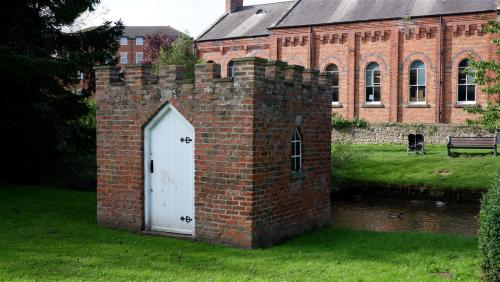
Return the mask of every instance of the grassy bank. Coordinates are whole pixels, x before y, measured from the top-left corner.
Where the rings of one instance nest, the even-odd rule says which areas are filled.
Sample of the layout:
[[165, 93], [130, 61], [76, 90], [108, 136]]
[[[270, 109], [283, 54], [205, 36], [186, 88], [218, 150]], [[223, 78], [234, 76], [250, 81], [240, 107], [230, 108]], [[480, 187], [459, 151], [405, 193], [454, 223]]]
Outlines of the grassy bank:
[[329, 229], [323, 229], [268, 249], [248, 251], [164, 238], [144, 236], [97, 227], [95, 221], [95, 194], [48, 188], [18, 187], [14, 188], [0, 188], [0, 281], [50, 280], [135, 281], [139, 280], [194, 281], [239, 281], [243, 280], [294, 281], [438, 281], [450, 278], [465, 281], [478, 280], [477, 255], [477, 240], [458, 236], [415, 233], [382, 233]]
[[493, 181], [500, 166], [500, 157], [492, 157], [492, 150], [454, 150], [453, 157], [448, 157], [446, 153], [446, 146], [436, 145], [426, 145], [426, 155], [407, 155], [405, 146], [399, 145], [350, 145], [350, 153], [364, 156], [355, 166], [348, 169], [342, 169], [342, 167], [333, 167], [332, 172], [334, 177], [344, 183], [360, 183], [425, 186], [435, 189], [486, 189]]

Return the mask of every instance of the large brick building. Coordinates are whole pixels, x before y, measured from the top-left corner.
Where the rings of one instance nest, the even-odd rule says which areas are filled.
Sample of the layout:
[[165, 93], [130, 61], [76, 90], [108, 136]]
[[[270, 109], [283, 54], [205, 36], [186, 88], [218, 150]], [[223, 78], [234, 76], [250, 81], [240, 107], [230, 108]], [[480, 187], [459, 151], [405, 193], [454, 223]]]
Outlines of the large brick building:
[[119, 48], [117, 52], [117, 56], [119, 59], [118, 63], [121, 66], [129, 64], [139, 64], [143, 63], [145, 38], [147, 35], [159, 33], [175, 39], [182, 33], [169, 26], [126, 26], [122, 36], [120, 39], [120, 44]]
[[251, 6], [244, 6], [243, 0], [226, 0], [226, 12], [219, 20], [196, 40], [197, 55], [203, 60], [220, 64], [224, 75], [232, 76], [232, 60], [239, 57], [256, 56], [283, 61], [330, 73], [334, 84], [331, 90], [333, 110], [348, 118], [360, 117], [372, 122], [443, 123], [461, 123], [469, 116], [463, 111], [463, 107], [469, 105], [485, 106], [489, 98], [462, 70], [466, 68], [469, 54], [478, 59], [498, 59], [494, 49], [490, 42], [494, 36], [480, 31], [488, 20], [497, 18], [498, 0], [302, 0]]

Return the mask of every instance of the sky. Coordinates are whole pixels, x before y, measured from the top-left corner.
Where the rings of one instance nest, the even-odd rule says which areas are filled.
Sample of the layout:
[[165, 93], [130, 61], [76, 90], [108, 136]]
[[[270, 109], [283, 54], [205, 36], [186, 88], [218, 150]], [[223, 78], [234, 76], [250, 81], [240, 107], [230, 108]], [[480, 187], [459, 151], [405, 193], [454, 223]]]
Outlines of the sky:
[[[225, 0], [102, 0], [100, 5], [95, 13], [88, 16], [84, 22], [84, 26], [92, 26], [101, 24], [105, 20], [115, 21], [121, 19], [125, 25], [160, 26], [168, 25], [180, 31], [184, 32], [188, 31], [191, 36], [195, 37], [199, 35], [219, 18], [225, 11]], [[252, 5], [287, 1], [285, 0], [244, 0], [244, 5]]]

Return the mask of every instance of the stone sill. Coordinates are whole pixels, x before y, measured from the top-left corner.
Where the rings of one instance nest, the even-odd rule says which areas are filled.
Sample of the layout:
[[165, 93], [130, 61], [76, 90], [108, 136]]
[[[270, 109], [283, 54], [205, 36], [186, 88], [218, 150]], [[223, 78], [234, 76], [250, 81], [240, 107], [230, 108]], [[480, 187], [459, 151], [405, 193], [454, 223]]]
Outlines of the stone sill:
[[216, 78], [212, 81], [216, 83], [232, 82], [234, 79], [231, 77], [228, 77], [224, 78]]
[[384, 108], [386, 107], [382, 104], [366, 104], [362, 105], [362, 108]]
[[194, 83], [194, 80], [192, 79], [181, 79], [183, 80], [178, 80], [176, 81], [178, 85], [179, 84], [190, 84]]
[[478, 104], [477, 103], [471, 104], [458, 104], [456, 103], [452, 105], [454, 106], [452, 107], [457, 108], [462, 108], [471, 107], [478, 106]]
[[292, 181], [297, 180], [304, 179], [306, 177], [306, 173], [303, 171], [298, 171], [300, 172], [294, 171], [292, 171], [290, 175], [290, 178]]
[[332, 108], [343, 108], [343, 105], [339, 103], [337, 104], [332, 104]]
[[431, 105], [427, 104], [407, 104], [406, 103], [405, 108], [431, 108]]

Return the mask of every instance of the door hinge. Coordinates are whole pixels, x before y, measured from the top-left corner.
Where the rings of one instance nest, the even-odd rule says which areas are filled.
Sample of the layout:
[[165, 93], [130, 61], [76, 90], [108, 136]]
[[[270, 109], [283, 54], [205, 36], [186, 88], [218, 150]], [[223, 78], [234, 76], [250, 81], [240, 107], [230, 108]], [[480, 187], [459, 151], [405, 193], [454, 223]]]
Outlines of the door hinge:
[[187, 137], [183, 138], [180, 139], [181, 142], [185, 142], [187, 144], [191, 143], [193, 140], [191, 138]]
[[154, 164], [153, 160], [150, 160], [150, 166], [149, 164], [150, 173], [154, 173]]

